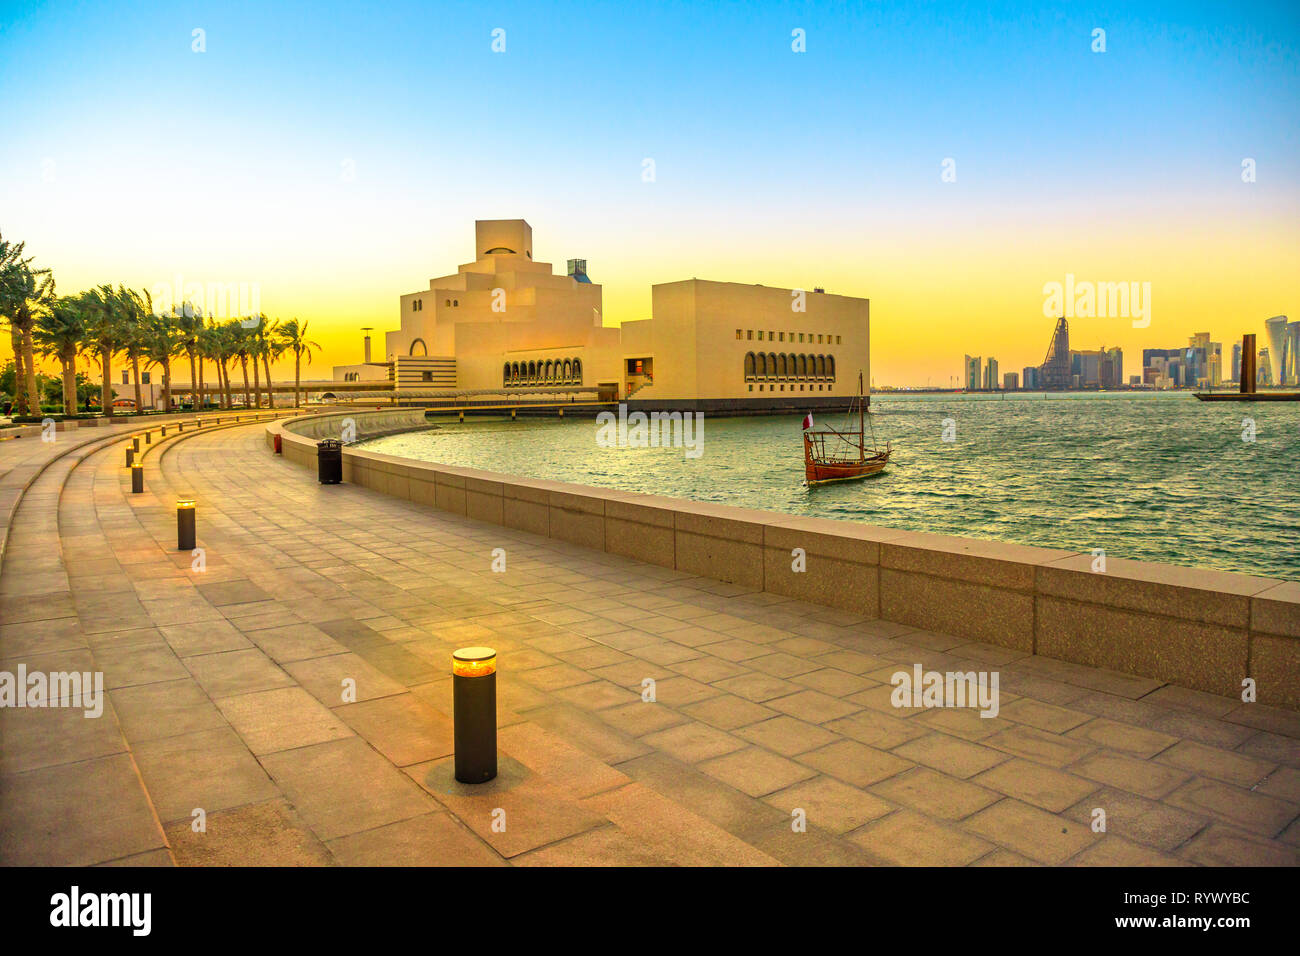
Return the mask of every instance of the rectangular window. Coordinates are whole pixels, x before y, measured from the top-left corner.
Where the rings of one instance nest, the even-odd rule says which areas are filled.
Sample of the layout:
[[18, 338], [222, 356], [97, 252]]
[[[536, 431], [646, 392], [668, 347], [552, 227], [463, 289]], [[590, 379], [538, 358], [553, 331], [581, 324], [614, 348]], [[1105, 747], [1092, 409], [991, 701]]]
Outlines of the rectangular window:
[[804, 334], [800, 332], [799, 337], [799, 342], [802, 343], [804, 342]]
[[818, 344], [822, 344], [823, 340], [823, 336], [822, 334], [818, 334]]
[[837, 335], [836, 338], [836, 343], [837, 345], [841, 343], [841, 336]]
[[786, 333], [783, 332], [779, 333], [779, 340], [784, 342], [785, 338], [785, 334]]
[[752, 341], [753, 337], [753, 330], [748, 330], [747, 333], [747, 339]]
[[432, 371], [422, 371], [422, 382], [433, 382], [433, 375]]
[[748, 387], [748, 390], [751, 392], [755, 389], [751, 383]]
[[760, 330], [758, 333], [758, 340], [761, 341], [763, 340], [763, 332]]
[[126, 385], [130, 384], [129, 379], [129, 374], [127, 370], [123, 370], [122, 375], [122, 384]]
[[736, 333], [736, 339], [741, 341], [742, 337], [742, 330], [737, 328]]
[[768, 334], [768, 340], [771, 341], [775, 340], [775, 333], [769, 329]]
[[147, 385], [151, 384], [151, 374], [148, 370], [141, 373], [141, 382], [143, 385]]

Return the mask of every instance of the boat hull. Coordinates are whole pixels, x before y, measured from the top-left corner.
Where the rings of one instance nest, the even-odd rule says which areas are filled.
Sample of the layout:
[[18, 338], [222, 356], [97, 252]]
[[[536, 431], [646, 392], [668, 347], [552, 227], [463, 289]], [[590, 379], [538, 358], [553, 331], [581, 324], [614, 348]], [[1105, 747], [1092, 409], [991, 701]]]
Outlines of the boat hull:
[[832, 463], [809, 460], [805, 462], [805, 479], [809, 486], [862, 479], [880, 473], [887, 465], [889, 456], [885, 454], [867, 459], [861, 462]]

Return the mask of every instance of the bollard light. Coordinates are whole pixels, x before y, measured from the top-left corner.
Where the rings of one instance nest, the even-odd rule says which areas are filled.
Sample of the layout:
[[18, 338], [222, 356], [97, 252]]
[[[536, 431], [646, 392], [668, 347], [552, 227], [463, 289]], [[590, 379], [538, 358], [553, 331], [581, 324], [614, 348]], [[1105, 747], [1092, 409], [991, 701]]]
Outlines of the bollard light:
[[136, 494], [143, 493], [144, 487], [143, 462], [137, 462], [132, 464], [132, 473], [131, 477], [132, 487], [132, 493]]
[[132, 437], [133, 449], [137, 454], [140, 450], [140, 437], [137, 435]]
[[478, 646], [458, 649], [452, 654], [455, 777], [458, 782], [473, 784], [486, 782], [497, 776], [496, 703], [496, 651], [492, 648]]
[[144, 435], [146, 445], [152, 444], [152, 433], [147, 431]]
[[178, 550], [191, 551], [196, 547], [196, 514], [195, 499], [189, 496], [177, 498], [177, 532]]
[[133, 463], [135, 453], [133, 448], [127, 447], [125, 451], [126, 467], [131, 467]]
[[163, 425], [165, 426], [161, 426], [160, 432], [160, 437], [166, 437], [167, 433], [167, 426]]
[[184, 429], [184, 424], [185, 423], [181, 422], [177, 424], [177, 428], [178, 434], [183, 433]]

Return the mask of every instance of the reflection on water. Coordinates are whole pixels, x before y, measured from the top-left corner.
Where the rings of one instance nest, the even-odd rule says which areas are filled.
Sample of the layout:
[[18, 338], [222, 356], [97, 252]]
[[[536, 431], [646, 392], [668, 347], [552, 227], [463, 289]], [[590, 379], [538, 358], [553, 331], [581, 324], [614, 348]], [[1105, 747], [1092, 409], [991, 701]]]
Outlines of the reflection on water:
[[[462, 424], [441, 420], [439, 430], [376, 439], [365, 446], [380, 452], [506, 473], [904, 528], [1079, 550], [1105, 549], [1110, 556], [1249, 572], [1300, 580], [1300, 403], [1202, 404], [1186, 394], [1124, 394], [1010, 398], [947, 396], [876, 396], [872, 419], [878, 439], [894, 443], [895, 462], [877, 479], [808, 489], [802, 486], [801, 416], [705, 418], [702, 456], [691, 460], [678, 448], [602, 448], [596, 442], [597, 425], [591, 420], [469, 420]], [[1242, 441], [1245, 417], [1255, 421], [1255, 442]], [[820, 423], [838, 424], [841, 416], [818, 417]]]

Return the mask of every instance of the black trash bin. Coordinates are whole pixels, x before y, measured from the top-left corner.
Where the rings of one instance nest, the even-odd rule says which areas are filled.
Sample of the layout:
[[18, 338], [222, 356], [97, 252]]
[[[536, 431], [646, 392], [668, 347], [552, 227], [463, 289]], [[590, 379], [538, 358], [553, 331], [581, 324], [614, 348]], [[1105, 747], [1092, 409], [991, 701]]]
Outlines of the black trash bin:
[[327, 439], [317, 443], [318, 453], [318, 479], [320, 484], [336, 484], [342, 482], [342, 452], [343, 442], [337, 439]]

